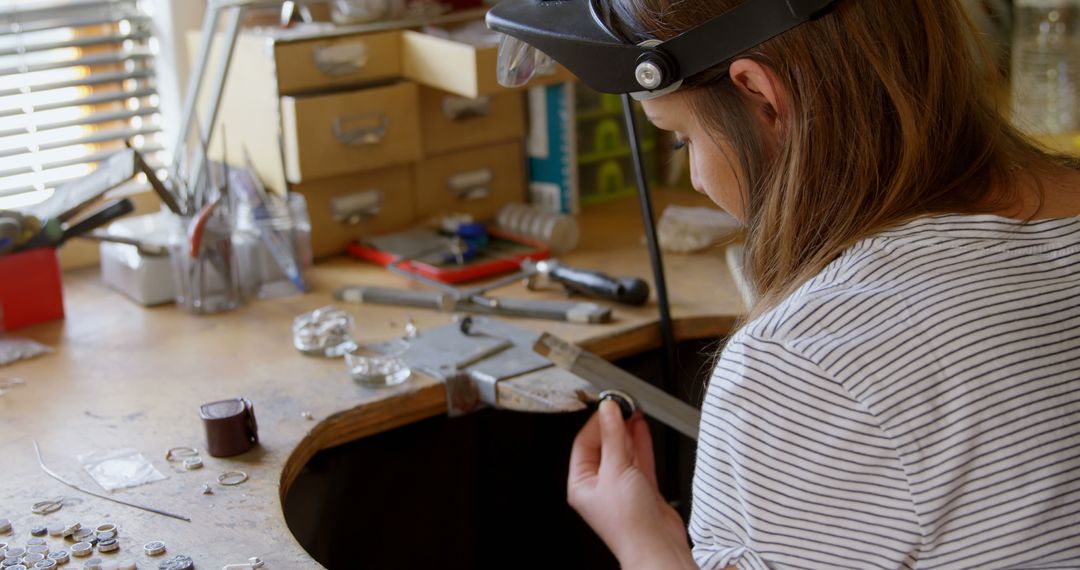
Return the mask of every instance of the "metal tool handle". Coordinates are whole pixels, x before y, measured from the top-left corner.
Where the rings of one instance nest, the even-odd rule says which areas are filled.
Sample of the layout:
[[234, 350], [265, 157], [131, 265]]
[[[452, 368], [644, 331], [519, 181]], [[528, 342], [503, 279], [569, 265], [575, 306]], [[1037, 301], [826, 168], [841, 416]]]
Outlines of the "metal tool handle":
[[377, 216], [381, 210], [383, 202], [383, 195], [381, 191], [374, 189], [363, 191], [333, 198], [330, 203], [331, 217], [340, 224], [352, 226], [358, 225], [365, 220], [371, 219]]
[[584, 302], [544, 301], [527, 299], [472, 297], [467, 310], [474, 313], [527, 318], [538, 318], [587, 324], [598, 324], [610, 322], [612, 315], [611, 309], [594, 303]]
[[129, 198], [124, 198], [111, 203], [96, 211], [77, 223], [65, 229], [57, 242], [57, 246], [61, 245], [69, 239], [81, 235], [99, 227], [111, 221], [128, 214], [134, 211], [134, 205]]
[[356, 286], [339, 289], [334, 292], [334, 297], [343, 302], [380, 304], [434, 309], [449, 312], [457, 311], [481, 314], [596, 324], [610, 322], [612, 313], [611, 309], [592, 303], [581, 303], [502, 298], [498, 299], [482, 297], [460, 298], [448, 292], [429, 292], [373, 287]]
[[377, 304], [454, 311], [456, 306], [456, 300], [446, 293], [441, 293], [377, 287], [356, 286], [342, 288], [334, 291], [334, 297], [339, 301], [362, 304]]
[[385, 112], [370, 112], [361, 114], [339, 117], [335, 118], [332, 124], [332, 132], [334, 137], [343, 144], [349, 146], [366, 146], [380, 143], [387, 137], [390, 119]]
[[484, 96], [477, 98], [468, 98], [449, 95], [443, 98], [442, 103], [442, 108], [444, 116], [451, 121], [460, 122], [472, 119], [485, 117], [489, 115], [491, 111], [491, 100], [490, 96]]
[[369, 50], [366, 44], [361, 41], [347, 42], [315, 48], [312, 53], [312, 58], [316, 68], [324, 75], [335, 77], [357, 73], [366, 66], [370, 59]]
[[491, 193], [491, 185], [494, 180], [494, 172], [489, 168], [481, 168], [454, 174], [447, 179], [447, 188], [460, 201], [475, 201], [489, 197]]
[[637, 278], [618, 278], [599, 272], [575, 268], [553, 263], [550, 267], [548, 274], [551, 279], [560, 283], [569, 290], [584, 295], [630, 305], [642, 305], [648, 301], [650, 294], [650, 287], [644, 280]]
[[166, 246], [157, 244], [150, 244], [135, 238], [113, 235], [105, 233], [101, 231], [94, 231], [77, 237], [94, 241], [129, 245], [135, 247], [140, 254], [148, 256], [164, 256], [169, 254]]

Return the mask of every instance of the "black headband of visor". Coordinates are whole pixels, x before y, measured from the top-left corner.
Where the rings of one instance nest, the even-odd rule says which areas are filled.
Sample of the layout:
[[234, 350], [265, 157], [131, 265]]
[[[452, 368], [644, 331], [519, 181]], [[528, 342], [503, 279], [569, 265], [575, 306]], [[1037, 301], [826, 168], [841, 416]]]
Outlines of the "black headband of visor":
[[786, 31], [823, 14], [838, 0], [746, 0], [738, 6], [675, 37], [663, 42], [645, 42], [640, 45], [630, 43], [613, 30], [606, 10], [598, 4], [618, 0], [502, 0], [488, 12], [486, 21], [490, 28], [519, 40], [546, 54], [572, 72], [591, 88], [606, 93], [632, 93], [640, 99], [673, 91], [685, 79], [730, 59]]

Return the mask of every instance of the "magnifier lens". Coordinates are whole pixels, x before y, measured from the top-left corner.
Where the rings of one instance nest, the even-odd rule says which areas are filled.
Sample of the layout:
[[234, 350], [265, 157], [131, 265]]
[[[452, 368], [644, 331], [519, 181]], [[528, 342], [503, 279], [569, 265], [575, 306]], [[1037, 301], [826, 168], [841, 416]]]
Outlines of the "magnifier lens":
[[497, 82], [506, 87], [519, 87], [527, 83], [533, 76], [537, 69], [538, 54], [546, 58], [532, 46], [512, 36], [505, 35], [499, 48], [497, 64]]

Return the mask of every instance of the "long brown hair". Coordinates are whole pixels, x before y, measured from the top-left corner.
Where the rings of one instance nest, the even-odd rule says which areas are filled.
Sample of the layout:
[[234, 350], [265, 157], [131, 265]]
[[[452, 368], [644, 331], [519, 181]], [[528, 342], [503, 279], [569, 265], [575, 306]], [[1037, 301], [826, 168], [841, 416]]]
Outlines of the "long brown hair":
[[[741, 183], [747, 219], [746, 269], [761, 299], [751, 312], [751, 319], [774, 307], [858, 240], [917, 216], [936, 213], [983, 213], [997, 210], [1015, 199], [1009, 192], [1022, 167], [1033, 173], [1061, 163], [1076, 167], [1068, 158], [1047, 156], [1011, 126], [998, 110], [992, 80], [973, 63], [977, 42], [966, 14], [955, 0], [841, 0], [831, 13], [779, 36], [742, 55], [771, 67], [791, 96], [780, 124], [779, 146], [768, 144], [744, 98], [726, 73], [729, 61], [688, 80], [685, 86], [695, 116], [734, 147], [745, 178]], [[652, 38], [667, 39], [740, 4], [739, 0], [610, 0], [622, 32], [635, 42]]]

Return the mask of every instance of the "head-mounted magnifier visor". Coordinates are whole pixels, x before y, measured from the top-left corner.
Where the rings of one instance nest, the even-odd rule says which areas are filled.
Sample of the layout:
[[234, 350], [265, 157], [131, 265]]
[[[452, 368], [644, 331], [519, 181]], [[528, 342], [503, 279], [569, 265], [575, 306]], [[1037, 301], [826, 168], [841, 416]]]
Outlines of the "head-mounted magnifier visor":
[[502, 0], [487, 13], [487, 26], [506, 35], [500, 48], [498, 78], [501, 84], [513, 87], [523, 85], [538, 72], [553, 68], [553, 61], [563, 65], [593, 90], [609, 93], [629, 93], [639, 100], [654, 98], [678, 89], [683, 80], [730, 59], [784, 32], [826, 12], [837, 0], [750, 0], [667, 41], [648, 41], [635, 45], [613, 30], [606, 2], [618, 0]]

